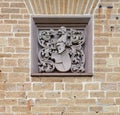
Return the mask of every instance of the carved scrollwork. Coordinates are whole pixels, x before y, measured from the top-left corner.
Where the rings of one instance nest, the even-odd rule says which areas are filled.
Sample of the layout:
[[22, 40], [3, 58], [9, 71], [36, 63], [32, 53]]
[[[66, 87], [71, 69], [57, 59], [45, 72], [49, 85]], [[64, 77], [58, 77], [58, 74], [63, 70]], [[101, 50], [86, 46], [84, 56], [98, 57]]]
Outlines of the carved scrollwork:
[[60, 29], [56, 30], [56, 31], [52, 29], [48, 30], [45, 30], [39, 31], [38, 40], [40, 47], [41, 47], [39, 53], [38, 52], [39, 65], [38, 63], [39, 68], [39, 72], [53, 72], [57, 70], [57, 71], [62, 72], [84, 72], [85, 70], [85, 57], [84, 50], [85, 36], [83, 31], [81, 31], [73, 29], [67, 29], [64, 27], [60, 27]]

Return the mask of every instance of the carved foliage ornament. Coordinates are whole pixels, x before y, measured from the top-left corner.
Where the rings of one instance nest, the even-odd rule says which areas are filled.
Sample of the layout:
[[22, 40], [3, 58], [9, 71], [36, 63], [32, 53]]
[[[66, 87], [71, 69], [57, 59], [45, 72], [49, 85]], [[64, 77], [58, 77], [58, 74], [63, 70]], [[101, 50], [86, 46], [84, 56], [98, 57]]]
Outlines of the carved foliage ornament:
[[39, 69], [39, 72], [59, 72], [75, 72], [79, 73], [80, 72], [84, 72], [85, 70], [85, 55], [84, 50], [85, 36], [83, 31], [72, 29], [67, 29], [64, 27], [60, 27], [60, 29], [56, 30], [51, 29], [49, 30], [41, 30], [39, 31], [38, 40], [40, 47], [41, 47], [38, 54], [39, 61], [38, 65]]

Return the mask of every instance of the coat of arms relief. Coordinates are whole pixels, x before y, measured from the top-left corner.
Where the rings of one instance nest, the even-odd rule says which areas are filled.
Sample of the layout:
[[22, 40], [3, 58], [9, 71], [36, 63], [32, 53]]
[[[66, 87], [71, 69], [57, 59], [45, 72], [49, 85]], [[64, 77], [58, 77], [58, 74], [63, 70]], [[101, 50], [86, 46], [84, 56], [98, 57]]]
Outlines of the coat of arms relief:
[[85, 72], [85, 54], [84, 50], [85, 44], [85, 34], [83, 30], [77, 29], [72, 29], [74, 28], [69, 29], [65, 27], [61, 27], [58, 29], [53, 29], [39, 30], [38, 41], [40, 49], [39, 48], [38, 59], [39, 59], [38, 64], [39, 71], [40, 73], [44, 72], [42, 73], [63, 72], [80, 73]]

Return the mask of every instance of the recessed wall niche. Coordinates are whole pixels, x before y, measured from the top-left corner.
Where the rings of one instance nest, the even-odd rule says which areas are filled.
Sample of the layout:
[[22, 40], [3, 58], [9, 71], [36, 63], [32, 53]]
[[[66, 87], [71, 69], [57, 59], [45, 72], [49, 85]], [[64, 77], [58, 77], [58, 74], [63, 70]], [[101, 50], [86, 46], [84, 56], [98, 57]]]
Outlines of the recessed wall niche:
[[36, 15], [38, 16], [31, 16], [31, 76], [41, 76], [70, 76], [92, 76], [93, 72], [93, 66], [92, 61], [93, 53], [92, 49], [93, 45], [93, 17], [91, 16], [40, 16]]

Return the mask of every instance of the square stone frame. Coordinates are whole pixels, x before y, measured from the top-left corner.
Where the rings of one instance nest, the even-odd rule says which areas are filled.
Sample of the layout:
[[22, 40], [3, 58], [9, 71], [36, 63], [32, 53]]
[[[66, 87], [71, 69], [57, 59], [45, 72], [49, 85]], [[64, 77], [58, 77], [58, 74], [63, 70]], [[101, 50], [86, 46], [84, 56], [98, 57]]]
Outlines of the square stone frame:
[[[34, 77], [67, 77], [91, 77], [93, 74], [93, 43], [94, 31], [93, 16], [91, 15], [84, 16], [86, 15], [80, 16], [54, 16], [36, 15], [31, 15], [31, 76]], [[85, 34], [86, 38], [85, 45], [85, 53], [86, 57], [85, 72], [83, 73], [62, 73], [58, 72], [48, 73], [39, 73], [38, 70], [38, 31], [42, 26], [46, 26], [48, 27], [50, 25], [58, 25], [62, 26], [66, 25], [70, 25], [70, 27], [74, 26], [82, 28], [86, 29], [85, 30]]]

